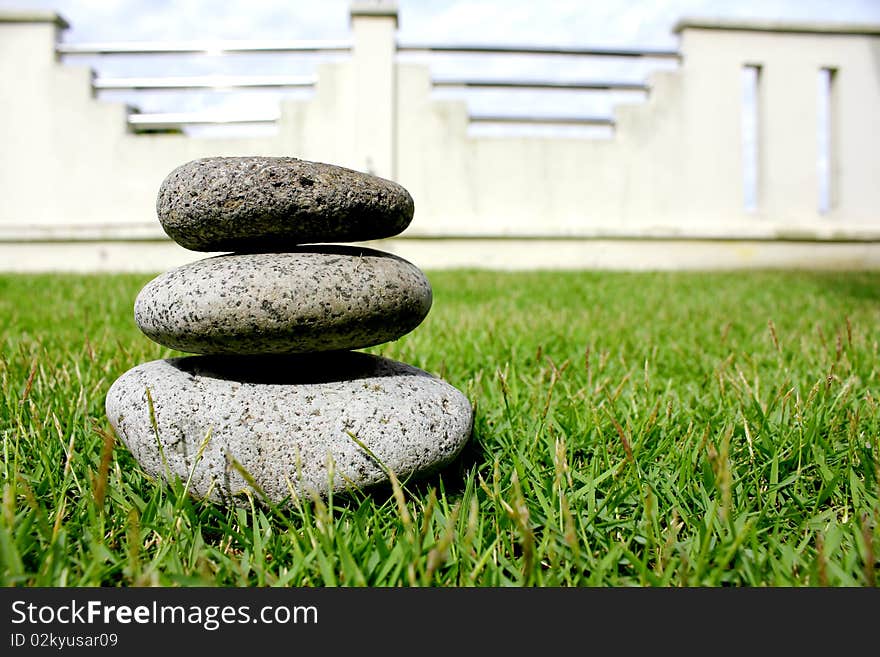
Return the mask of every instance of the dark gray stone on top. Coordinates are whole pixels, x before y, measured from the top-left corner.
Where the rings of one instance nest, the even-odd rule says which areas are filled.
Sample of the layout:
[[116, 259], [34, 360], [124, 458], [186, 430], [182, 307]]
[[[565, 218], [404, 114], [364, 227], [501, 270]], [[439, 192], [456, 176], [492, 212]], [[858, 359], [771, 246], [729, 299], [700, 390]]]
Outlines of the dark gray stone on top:
[[202, 259], [165, 272], [148, 283], [137, 296], [134, 309], [135, 320], [143, 332], [157, 343], [186, 352], [209, 354], [299, 353], [361, 348], [395, 340], [417, 327], [431, 310], [432, 292], [429, 282], [418, 268], [402, 258], [376, 250], [340, 245], [317, 245], [283, 253], [232, 254]]
[[190, 250], [252, 252], [286, 250], [293, 245], [321, 242], [351, 242], [387, 238], [402, 232], [411, 222], [414, 211], [413, 200], [405, 188], [389, 180], [338, 166], [286, 157], [210, 157], [191, 161], [173, 170], [161, 184], [157, 201], [157, 214], [165, 232], [179, 244]]

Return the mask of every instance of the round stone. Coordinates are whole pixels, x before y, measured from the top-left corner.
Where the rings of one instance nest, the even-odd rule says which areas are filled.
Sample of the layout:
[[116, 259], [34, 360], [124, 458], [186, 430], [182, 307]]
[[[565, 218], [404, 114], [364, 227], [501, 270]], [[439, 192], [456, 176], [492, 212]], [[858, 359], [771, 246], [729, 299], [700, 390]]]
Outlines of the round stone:
[[286, 157], [210, 157], [191, 161], [173, 170], [161, 184], [157, 201], [157, 212], [164, 231], [179, 244], [191, 250], [251, 252], [286, 250], [293, 245], [318, 242], [351, 242], [386, 238], [402, 232], [412, 220], [414, 209], [413, 199], [404, 187], [389, 180], [338, 166]]
[[418, 268], [400, 257], [374, 250], [329, 244], [283, 253], [234, 254], [202, 259], [165, 272], [148, 283], [137, 296], [134, 308], [135, 322], [148, 337], [165, 346], [185, 352], [205, 354], [241, 354], [298, 353], [361, 348], [395, 340], [417, 327], [429, 313], [433, 294], [428, 280]]
[[196, 356], [148, 362], [131, 369], [114, 382], [106, 396], [106, 414], [115, 431], [147, 473], [167, 480], [178, 476], [195, 497], [234, 503], [244, 500], [239, 494], [253, 483], [276, 505], [290, 496], [368, 487], [387, 481], [389, 469], [401, 480], [427, 475], [450, 463], [460, 452], [472, 431], [473, 410], [467, 398], [452, 385], [413, 366], [360, 352], [337, 352], [328, 354], [274, 357]]

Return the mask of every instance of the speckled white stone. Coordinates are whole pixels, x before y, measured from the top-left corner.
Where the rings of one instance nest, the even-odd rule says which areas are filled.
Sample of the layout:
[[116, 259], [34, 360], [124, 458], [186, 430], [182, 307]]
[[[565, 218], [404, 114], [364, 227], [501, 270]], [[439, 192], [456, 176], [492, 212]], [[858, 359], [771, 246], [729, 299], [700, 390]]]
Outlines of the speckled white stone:
[[338, 245], [307, 247], [286, 253], [234, 254], [203, 259], [169, 270], [148, 283], [139, 293], [134, 306], [135, 322], [148, 337], [163, 345], [185, 352], [207, 354], [306, 353], [331, 350], [364, 348], [400, 338], [418, 326], [428, 314], [432, 303], [432, 290], [426, 277], [417, 267], [402, 258], [376, 250]]
[[[385, 471], [350, 437], [352, 433], [389, 469], [401, 479], [423, 476], [449, 463], [457, 456], [472, 432], [473, 410], [465, 395], [450, 384], [410, 365], [360, 352], [338, 352], [297, 356], [199, 356], [153, 361], [134, 367], [113, 383], [106, 397], [106, 413], [117, 434], [145, 470], [152, 475], [167, 478], [162, 453], [167, 464], [167, 474], [185, 481], [193, 472], [189, 490], [195, 497], [237, 504], [244, 501], [240, 491], [249, 485], [232, 464], [234, 458], [274, 504], [282, 503], [290, 494], [341, 492], [350, 487], [367, 487], [388, 481]], [[147, 390], [153, 400], [159, 443], [151, 423]], [[332, 483], [327, 465], [331, 456], [334, 464]]]

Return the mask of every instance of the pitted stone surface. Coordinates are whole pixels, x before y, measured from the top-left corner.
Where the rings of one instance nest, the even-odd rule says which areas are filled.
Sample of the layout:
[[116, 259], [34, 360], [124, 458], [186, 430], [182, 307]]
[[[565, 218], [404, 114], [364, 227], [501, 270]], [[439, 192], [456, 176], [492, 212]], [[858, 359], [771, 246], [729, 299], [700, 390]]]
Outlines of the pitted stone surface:
[[209, 354], [299, 353], [361, 348], [395, 340], [417, 327], [429, 312], [432, 302], [432, 288], [422, 272], [408, 261], [380, 251], [328, 244], [284, 253], [236, 254], [207, 258], [172, 269], [149, 282], [135, 300], [135, 320], [143, 332], [157, 343], [186, 352]]
[[291, 245], [320, 242], [356, 242], [390, 237], [403, 231], [413, 219], [414, 207], [412, 198], [405, 188], [392, 181], [338, 166], [286, 157], [214, 157], [194, 160], [174, 169], [161, 184], [157, 201], [157, 214], [165, 232], [180, 245], [192, 250], [251, 252], [288, 250]]
[[[167, 472], [186, 481], [192, 471], [190, 492], [197, 497], [238, 504], [242, 499], [235, 496], [248, 485], [233, 462], [237, 462], [276, 505], [292, 493], [343, 491], [350, 486], [365, 487], [388, 481], [385, 472], [374, 457], [401, 478], [428, 474], [454, 460], [472, 433], [473, 409], [465, 396], [452, 385], [415, 367], [392, 360], [357, 352], [337, 352], [328, 354], [296, 356], [198, 356], [146, 362], [126, 372], [111, 387], [106, 398], [106, 414], [118, 435], [147, 473], [164, 478]], [[146, 390], [150, 390], [161, 453], [151, 419]], [[334, 477], [331, 483], [328, 456], [332, 457]], [[373, 456], [356, 443], [351, 434], [364, 444]]]

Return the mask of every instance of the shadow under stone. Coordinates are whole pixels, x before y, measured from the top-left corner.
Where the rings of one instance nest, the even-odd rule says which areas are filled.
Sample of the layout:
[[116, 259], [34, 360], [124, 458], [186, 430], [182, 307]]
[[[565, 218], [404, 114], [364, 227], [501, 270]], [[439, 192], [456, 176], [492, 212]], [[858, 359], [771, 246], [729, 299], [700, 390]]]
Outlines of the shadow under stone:
[[366, 247], [342, 244], [330, 244], [316, 243], [292, 245], [288, 247], [279, 242], [278, 238], [248, 239], [248, 248], [210, 257], [206, 260], [222, 258], [226, 259], [241, 256], [251, 257], [255, 254], [276, 254], [281, 255], [314, 254], [333, 256], [339, 256], [347, 258], [356, 257], [374, 257], [407, 262], [403, 258], [391, 253]]
[[386, 358], [361, 352], [349, 351], [331, 351], [318, 353], [286, 355], [212, 355], [191, 356], [168, 359], [170, 365], [189, 375], [244, 383], [286, 385], [316, 384], [385, 377], [416, 376], [431, 377], [428, 373], [413, 366]]

